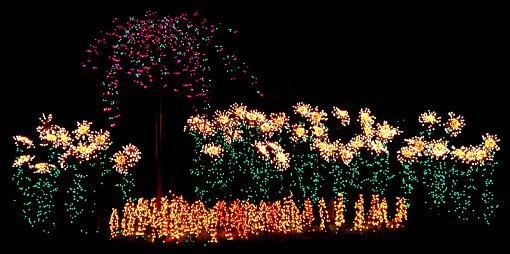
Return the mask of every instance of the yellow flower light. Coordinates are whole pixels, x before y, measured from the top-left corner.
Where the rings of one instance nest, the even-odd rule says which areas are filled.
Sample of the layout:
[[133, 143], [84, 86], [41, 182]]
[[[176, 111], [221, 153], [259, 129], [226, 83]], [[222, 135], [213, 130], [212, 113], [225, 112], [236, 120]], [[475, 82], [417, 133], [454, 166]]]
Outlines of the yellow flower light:
[[289, 163], [290, 159], [289, 157], [289, 153], [285, 153], [281, 151], [280, 151], [276, 153], [274, 159], [274, 163], [277, 169], [284, 170], [290, 167]]
[[208, 120], [205, 120], [203, 121], [197, 125], [197, 129], [200, 134], [205, 137], [213, 135], [215, 132], [212, 125]]
[[343, 163], [346, 165], [350, 164], [353, 158], [353, 152], [346, 147], [342, 145], [337, 145], [337, 155], [341, 158]]
[[13, 166], [14, 167], [18, 167], [27, 163], [33, 160], [34, 158], [34, 156], [30, 155], [21, 155], [14, 161]]
[[282, 112], [283, 113], [271, 113], [270, 116], [271, 121], [273, 126], [278, 130], [279, 130], [286, 125], [287, 125], [289, 119], [287, 115], [286, 117], [286, 114]]
[[114, 156], [114, 161], [117, 165], [122, 166], [124, 166], [126, 164], [127, 158], [124, 154], [119, 154], [116, 156]]
[[372, 140], [374, 141], [370, 141], [369, 145], [370, 151], [375, 153], [376, 155], [380, 155], [386, 153], [388, 153], [388, 151], [384, 144], [381, 141], [377, 140]]
[[434, 141], [428, 143], [426, 146], [426, 151], [428, 155], [436, 159], [445, 159], [445, 158], [449, 153], [449, 149], [447, 145], [447, 141], [441, 140], [432, 140]]
[[27, 147], [27, 148], [31, 148], [34, 147], [34, 144], [32, 140], [25, 136], [22, 136], [18, 135], [13, 137], [16, 143], [16, 145], [21, 144]]
[[32, 169], [36, 169], [37, 170], [33, 172], [43, 174], [48, 173], [50, 170], [50, 168], [54, 168], [55, 166], [50, 164], [44, 163], [38, 163], [34, 165], [30, 165], [31, 170]]
[[308, 119], [310, 122], [311, 123], [317, 125], [315, 124], [319, 124], [322, 122], [327, 120], [327, 113], [323, 112], [325, 111], [320, 111], [316, 110], [308, 113]]
[[229, 127], [229, 126], [231, 122], [230, 116], [230, 112], [228, 111], [216, 111], [214, 121], [217, 128], [224, 130]]
[[86, 138], [86, 135], [88, 135], [90, 131], [91, 122], [85, 121], [80, 122], [77, 123], [77, 129], [72, 132], [75, 134], [76, 139], [85, 138]]
[[439, 124], [441, 120], [441, 118], [437, 116], [437, 113], [433, 111], [428, 110], [427, 112], [422, 113], [419, 117], [419, 122], [420, 122], [422, 126], [426, 126], [427, 128], [431, 130], [435, 128], [435, 125]]
[[264, 159], [269, 160], [270, 158], [270, 154], [266, 147], [267, 147], [265, 142], [263, 142], [255, 141], [254, 147], [256, 148], [258, 152]]
[[247, 107], [242, 104], [240, 104], [234, 103], [230, 108], [231, 113], [237, 118], [240, 120], [244, 120], [246, 116], [247, 112]]
[[257, 112], [255, 112], [249, 111], [251, 112], [247, 112], [246, 115], [246, 119], [251, 122], [255, 122], [258, 118], [257, 117]]
[[111, 159], [114, 163], [113, 168], [119, 173], [127, 173], [130, 168], [134, 167], [137, 162], [141, 159], [141, 153], [139, 149], [135, 146], [131, 144], [122, 147], [122, 150], [119, 151], [114, 154]]
[[256, 121], [260, 124], [266, 122], [267, 117], [266, 116], [263, 112], [257, 111], [255, 111], [256, 119]]
[[308, 138], [307, 137], [308, 132], [304, 125], [295, 125], [294, 126], [292, 129], [292, 134], [291, 138], [293, 142], [304, 141]]
[[184, 131], [190, 131], [194, 132], [198, 131], [199, 126], [205, 121], [205, 117], [200, 115], [195, 115], [193, 116], [192, 116], [187, 119], [187, 122], [184, 128]]
[[312, 135], [316, 138], [321, 138], [326, 136], [326, 128], [322, 125], [320, 126], [313, 126], [312, 129]]
[[335, 151], [336, 149], [335, 144], [327, 142], [321, 141], [314, 141], [314, 142], [312, 145], [315, 150], [319, 151], [321, 158], [327, 161], [328, 161], [335, 155]]
[[482, 145], [484, 149], [491, 152], [500, 150], [500, 148], [498, 145], [498, 144], [500, 141], [500, 139], [498, 139], [497, 135], [492, 135], [488, 133], [487, 133], [482, 137], [483, 139], [483, 145]]
[[307, 116], [308, 118], [310, 111], [311, 113], [311, 106], [308, 104], [302, 103], [304, 102], [299, 102], [299, 103], [293, 106], [294, 110], [294, 113], [306, 118]]
[[334, 117], [341, 121], [340, 122], [341, 126], [345, 126], [349, 125], [350, 121], [350, 117], [348, 112], [347, 110], [343, 110], [337, 107], [333, 107], [332, 113]]
[[466, 149], [465, 147], [459, 148], [452, 147], [451, 152], [452, 157], [459, 160], [464, 161], [466, 156]]
[[259, 127], [261, 132], [264, 134], [269, 134], [272, 130], [273, 129], [270, 123], [269, 122], [265, 122]]
[[449, 115], [449, 119], [448, 120], [445, 124], [445, 132], [451, 136], [455, 137], [459, 134], [460, 134], [462, 130], [465, 125], [465, 121], [463, 116], [459, 115], [460, 116], [456, 116], [453, 112], [449, 112], [448, 115]]
[[416, 161], [417, 159], [417, 155], [418, 153], [416, 149], [414, 149], [411, 147], [405, 146], [407, 147], [401, 147], [401, 148], [397, 153], [397, 160], [402, 164], [408, 163], [412, 163]]
[[358, 135], [354, 137], [348, 142], [347, 147], [356, 153], [358, 151], [362, 148], [366, 146], [364, 145], [367, 143], [366, 139], [362, 136], [360, 136]]
[[421, 136], [417, 137], [414, 137], [409, 139], [405, 139], [405, 140], [412, 149], [416, 150], [418, 156], [421, 156], [421, 154], [425, 149], [427, 144], [423, 137]]
[[371, 110], [367, 108], [366, 108], [359, 110], [359, 115], [358, 122], [363, 126], [370, 125], [374, 124], [376, 117], [371, 115]]
[[386, 122], [388, 121], [384, 121], [383, 124], [377, 124], [377, 137], [383, 141], [384, 142], [388, 142], [392, 140], [395, 136], [400, 134], [402, 132], [397, 128], [399, 127], [393, 127]]
[[283, 151], [283, 149], [279, 143], [277, 142], [266, 142], [266, 145], [271, 148], [271, 150], [275, 152], [279, 152]]
[[205, 144], [202, 148], [202, 152], [207, 155], [214, 158], [218, 158], [222, 156], [223, 153], [223, 149], [220, 145], [216, 145], [212, 143], [207, 143], [209, 144]]
[[363, 133], [362, 133], [366, 138], [370, 139], [373, 135], [374, 131], [372, 127], [373, 126], [367, 125], [366, 125], [362, 127]]

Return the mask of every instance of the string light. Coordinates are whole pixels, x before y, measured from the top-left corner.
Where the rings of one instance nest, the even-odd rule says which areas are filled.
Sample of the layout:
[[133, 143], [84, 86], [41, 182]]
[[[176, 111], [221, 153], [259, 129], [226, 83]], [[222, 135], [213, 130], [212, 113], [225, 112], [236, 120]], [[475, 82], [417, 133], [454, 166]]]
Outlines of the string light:
[[[13, 164], [15, 171], [12, 179], [16, 186], [15, 205], [21, 221], [29, 225], [36, 230], [48, 234], [53, 234], [57, 228], [57, 219], [66, 224], [75, 224], [82, 235], [99, 233], [87, 224], [87, 217], [97, 212], [97, 196], [102, 195], [103, 191], [111, 190], [120, 194], [113, 197], [122, 201], [126, 201], [134, 185], [133, 176], [127, 173], [120, 175], [113, 173], [111, 169], [116, 167], [108, 163], [110, 159], [110, 135], [108, 131], [96, 131], [91, 128], [92, 123], [86, 121], [78, 122], [76, 130], [71, 131], [73, 135], [66, 129], [53, 123], [53, 116], [43, 114], [39, 119], [41, 124], [35, 129], [40, 141], [33, 141], [25, 136], [14, 136], [16, 147], [16, 158]], [[123, 153], [127, 155], [125, 163], [131, 167], [135, 165], [141, 154], [135, 146], [129, 145], [124, 147]], [[57, 210], [59, 206], [63, 207], [62, 215], [57, 218]]]
[[345, 210], [344, 197], [342, 193], [338, 193], [333, 205], [334, 207], [333, 211], [334, 213], [334, 224], [337, 228], [338, 229], [344, 225], [345, 221], [344, 214]]
[[[393, 150], [392, 145], [397, 136], [403, 133], [399, 128], [384, 120], [378, 121], [369, 108], [360, 109], [354, 128], [355, 133], [345, 141], [338, 139], [334, 129], [328, 129], [327, 114], [318, 108], [304, 103], [298, 103], [292, 107], [294, 115], [288, 117], [283, 113], [267, 114], [240, 104], [234, 104], [225, 110], [219, 110], [211, 115], [199, 115], [190, 117], [185, 129], [194, 139], [195, 146], [191, 173], [197, 183], [195, 193], [208, 206], [219, 200], [232, 200], [236, 198], [255, 202], [265, 201], [292, 193], [294, 199], [302, 204], [307, 198], [316, 205], [322, 196], [331, 197], [341, 193], [358, 193], [366, 191], [372, 194], [384, 195], [397, 184], [407, 201], [412, 200], [417, 184], [423, 185], [426, 193], [426, 207], [435, 211], [448, 210], [462, 218], [474, 204], [480, 204], [473, 195], [484, 193], [482, 199], [493, 206], [491, 172], [497, 163], [494, 159], [494, 152], [498, 149], [496, 136], [486, 134], [482, 145], [453, 148], [452, 136], [443, 129], [435, 130], [434, 126], [441, 124], [441, 118], [436, 112], [428, 111], [420, 115], [418, 121], [425, 127], [416, 136], [403, 139], [405, 143]], [[222, 148], [221, 157], [212, 157], [201, 150], [208, 143]], [[333, 107], [333, 115], [337, 119], [349, 116], [346, 111]], [[393, 158], [403, 166], [398, 170], [393, 167]], [[493, 213], [487, 210], [484, 214], [489, 218]], [[477, 168], [468, 171], [465, 166]], [[460, 118], [451, 113], [450, 118]], [[474, 179], [482, 179], [483, 184]], [[481, 214], [472, 216], [482, 218]], [[451, 180], [454, 184], [448, 185]]]
[[327, 217], [328, 217], [326, 205], [324, 198], [321, 198], [319, 201], [319, 217], [320, 221], [319, 228], [320, 231], [325, 231], [326, 227]]
[[358, 199], [355, 204], [355, 208], [354, 206], [355, 212], [354, 225], [353, 230], [357, 231], [361, 231], [365, 230], [366, 227], [365, 222], [366, 224], [365, 220], [364, 203], [363, 194], [360, 194]]
[[120, 228], [119, 223], [119, 219], [118, 215], [117, 210], [116, 208], [112, 208], [112, 211], [109, 222], [110, 235], [110, 239], [111, 239], [115, 238], [118, 234], [119, 228]]
[[448, 112], [448, 118], [443, 124], [444, 132], [435, 131], [434, 126], [441, 124], [441, 119], [436, 112], [428, 111], [420, 115], [419, 122], [427, 128], [416, 137], [405, 139], [407, 146], [401, 147], [397, 154], [397, 158], [402, 165], [401, 175], [403, 192], [406, 198], [410, 198], [416, 185], [422, 184], [426, 192], [425, 204], [428, 209], [439, 214], [447, 213], [456, 217], [458, 221], [490, 224], [498, 205], [494, 197], [493, 182], [493, 174], [498, 163], [494, 159], [498, 140], [496, 136], [484, 134], [482, 144], [456, 147], [450, 146], [452, 137], [458, 136], [466, 124], [464, 118], [452, 112]]
[[397, 197], [396, 208], [396, 214], [389, 224], [388, 225], [389, 228], [395, 228], [395, 229], [404, 227], [404, 224], [407, 220], [407, 210], [408, 206], [406, 202], [406, 199], [402, 197]]
[[[318, 226], [319, 230], [326, 232], [326, 226], [333, 223], [338, 230], [345, 224], [343, 194], [339, 194], [329, 208], [332, 212], [330, 215], [324, 197], [318, 202], [319, 216], [317, 226], [315, 222], [312, 203], [310, 199], [305, 200], [303, 210], [299, 209], [292, 196], [271, 202], [262, 201], [258, 204], [237, 199], [229, 203], [223, 200], [217, 201], [214, 206], [208, 208], [200, 199], [190, 204], [180, 196], [163, 197], [159, 202], [157, 198], [145, 199], [141, 198], [136, 201], [126, 203], [123, 210], [123, 218], [119, 221], [117, 210], [113, 209], [110, 218], [110, 234], [112, 238], [119, 237], [128, 237], [145, 239], [154, 242], [159, 240], [176, 243], [198, 241], [207, 241], [211, 243], [217, 243], [221, 240], [250, 239], [266, 234], [285, 235], [291, 234], [296, 235], [314, 231], [314, 227]], [[403, 227], [407, 217], [406, 208], [399, 203], [397, 207], [397, 213], [393, 222], [393, 226]], [[381, 218], [386, 216], [387, 200], [383, 198], [379, 206], [377, 220], [390, 224]], [[354, 228], [345, 230], [365, 230], [364, 216], [356, 219]], [[364, 213], [362, 209], [362, 194], [355, 207], [357, 216]], [[357, 219], [360, 224], [356, 226]]]

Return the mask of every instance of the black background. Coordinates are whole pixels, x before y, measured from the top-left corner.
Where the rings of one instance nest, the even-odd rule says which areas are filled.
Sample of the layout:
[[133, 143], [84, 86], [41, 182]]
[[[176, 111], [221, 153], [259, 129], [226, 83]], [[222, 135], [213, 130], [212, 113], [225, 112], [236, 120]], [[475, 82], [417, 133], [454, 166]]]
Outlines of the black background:
[[[428, 109], [444, 112], [453, 111], [465, 115], [467, 126], [459, 141], [467, 144], [479, 144], [481, 134], [486, 132], [497, 133], [502, 140], [502, 149], [497, 157], [502, 163], [496, 179], [497, 195], [502, 204], [494, 227], [481, 229], [476, 227], [444, 228], [434, 225], [413, 235], [414, 240], [422, 238], [434, 241], [455, 239], [462, 243], [466, 238], [489, 242], [505, 234], [508, 218], [508, 183], [510, 175], [505, 168], [507, 135], [505, 124], [507, 116], [507, 46], [502, 10], [500, 6], [454, 5], [373, 6], [368, 3], [353, 7], [314, 1], [299, 1], [275, 4], [270, 1], [170, 1], [107, 4], [87, 2], [57, 5], [43, 2], [37, 4], [19, 3], [3, 8], [3, 57], [1, 101], [2, 116], [1, 157], [6, 217], [13, 238], [22, 241], [28, 236], [16, 229], [15, 214], [10, 207], [12, 188], [9, 182], [14, 150], [12, 136], [19, 134], [33, 135], [40, 113], [53, 113], [55, 121], [71, 129], [77, 120], [101, 120], [98, 80], [79, 66], [91, 37], [100, 30], [109, 28], [113, 17], [141, 16], [148, 9], [171, 15], [198, 10], [201, 15], [236, 27], [240, 32], [238, 47], [241, 56], [262, 80], [264, 96], [252, 104], [267, 111], [288, 111], [295, 102], [303, 101], [320, 106], [328, 112], [331, 105], [341, 106], [355, 112], [361, 107], [370, 107], [379, 118], [400, 123], [404, 130], [416, 126], [417, 114]], [[135, 90], [122, 110], [125, 118], [114, 135], [119, 145], [131, 142], [141, 148], [144, 158], [137, 170], [139, 193], [147, 197], [154, 196], [153, 147], [153, 117], [155, 105], [150, 95], [138, 95]], [[167, 101], [166, 130], [166, 155], [163, 191], [175, 187], [180, 194], [191, 195], [191, 185], [186, 170], [190, 145], [182, 130], [188, 112], [181, 107], [178, 99]], [[244, 101], [243, 89], [221, 88], [215, 92], [214, 106], [222, 107], [234, 101]]]

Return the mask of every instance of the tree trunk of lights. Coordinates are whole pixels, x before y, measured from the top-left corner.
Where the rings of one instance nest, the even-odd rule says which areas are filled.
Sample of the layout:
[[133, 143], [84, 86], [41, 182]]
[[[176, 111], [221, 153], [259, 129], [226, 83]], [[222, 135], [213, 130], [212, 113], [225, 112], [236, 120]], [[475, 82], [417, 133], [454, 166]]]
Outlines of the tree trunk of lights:
[[162, 92], [160, 88], [158, 91], [159, 101], [158, 110], [158, 114], [156, 117], [156, 182], [157, 180], [156, 187], [156, 194], [157, 198], [161, 198], [162, 194], [162, 180], [161, 182], [162, 162], [161, 156], [162, 148], [162, 129], [163, 131], [162, 124], [163, 115], [162, 112]]

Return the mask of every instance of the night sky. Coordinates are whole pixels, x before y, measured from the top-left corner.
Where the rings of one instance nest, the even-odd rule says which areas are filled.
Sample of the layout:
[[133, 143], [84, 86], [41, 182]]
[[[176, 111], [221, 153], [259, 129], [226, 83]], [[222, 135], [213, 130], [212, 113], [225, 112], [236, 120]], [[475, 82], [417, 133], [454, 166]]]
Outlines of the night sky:
[[[268, 1], [185, 1], [149, 1], [142, 4], [105, 5], [98, 3], [86, 3], [58, 6], [43, 2], [33, 5], [17, 4], [2, 11], [15, 15], [3, 22], [3, 57], [8, 69], [3, 68], [2, 99], [2, 173], [8, 201], [11, 185], [7, 185], [14, 153], [13, 135], [21, 134], [34, 135], [40, 113], [52, 113], [56, 123], [72, 128], [79, 119], [97, 122], [96, 128], [106, 128], [99, 123], [104, 116], [100, 112], [98, 79], [79, 66], [91, 37], [99, 31], [110, 27], [112, 17], [140, 16], [148, 9], [171, 15], [198, 10], [202, 16], [234, 26], [240, 31], [240, 38], [236, 46], [241, 57], [260, 78], [265, 96], [258, 99], [241, 87], [221, 86], [214, 92], [213, 107], [223, 108], [235, 101], [248, 103], [269, 112], [290, 111], [293, 104], [302, 101], [319, 106], [327, 112], [333, 104], [356, 112], [362, 107], [370, 107], [378, 118], [400, 123], [404, 130], [417, 127], [417, 114], [429, 109], [445, 112], [452, 111], [465, 115], [467, 126], [462, 136], [465, 144], [476, 144], [484, 132], [498, 133], [503, 142], [498, 157], [502, 162], [497, 181], [499, 198], [508, 200], [508, 183], [510, 175], [505, 167], [508, 138], [505, 123], [508, 114], [504, 109], [508, 102], [506, 90], [508, 79], [504, 74], [507, 51], [503, 17], [496, 7], [468, 6], [386, 6], [382, 8], [375, 6], [331, 6], [313, 1], [299, 1], [276, 5]], [[118, 130], [114, 130], [114, 141], [120, 144], [132, 143], [142, 148], [143, 158], [137, 172], [139, 193], [147, 197], [154, 195], [154, 103], [152, 96], [131, 91], [121, 109], [125, 117]], [[165, 105], [165, 161], [163, 190], [176, 187], [178, 193], [190, 196], [192, 188], [186, 169], [190, 159], [191, 140], [181, 131], [189, 112], [178, 97], [170, 97]], [[496, 219], [500, 225], [507, 223], [508, 205], [504, 204]], [[9, 210], [10, 219], [14, 220], [14, 213]]]

